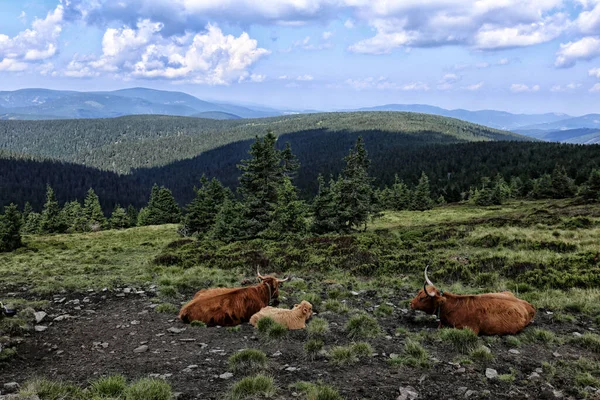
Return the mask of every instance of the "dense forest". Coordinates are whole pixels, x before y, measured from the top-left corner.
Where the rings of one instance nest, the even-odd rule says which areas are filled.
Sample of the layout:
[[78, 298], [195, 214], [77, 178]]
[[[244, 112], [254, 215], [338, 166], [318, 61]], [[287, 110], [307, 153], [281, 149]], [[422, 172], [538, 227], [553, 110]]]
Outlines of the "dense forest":
[[209, 150], [236, 142], [262, 136], [270, 129], [276, 135], [305, 132], [324, 136], [328, 134], [343, 132], [349, 134], [366, 131], [376, 133], [386, 137], [401, 134], [406, 138], [428, 143], [503, 140], [533, 140], [519, 135], [465, 122], [455, 119], [424, 114], [392, 112], [354, 112], [350, 113], [332, 113], [308, 114], [256, 119], [219, 120], [166, 116], [132, 116], [109, 119], [93, 119], [38, 121], [0, 121], [0, 149], [66, 161], [121, 173], [129, 173], [131, 169], [163, 166], [178, 160], [189, 159]]

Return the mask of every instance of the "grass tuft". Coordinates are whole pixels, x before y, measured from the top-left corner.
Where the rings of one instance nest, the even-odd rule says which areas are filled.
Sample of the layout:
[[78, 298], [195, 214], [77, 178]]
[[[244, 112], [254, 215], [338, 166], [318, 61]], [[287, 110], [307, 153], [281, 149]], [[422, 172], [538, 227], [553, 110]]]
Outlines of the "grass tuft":
[[349, 308], [347, 304], [339, 301], [340, 300], [334, 299], [328, 299], [323, 303], [323, 307], [325, 310], [335, 312], [333, 313], [345, 314], [349, 312]]
[[33, 379], [25, 383], [19, 393], [23, 397], [27, 398], [27, 396], [37, 396], [41, 399], [76, 399], [83, 398], [83, 392], [79, 387], [59, 381], [53, 381], [46, 379]]
[[595, 353], [600, 354], [600, 335], [591, 333], [586, 333], [581, 336], [575, 337], [570, 340], [570, 342], [579, 346], [587, 349]]
[[518, 348], [521, 346], [521, 342], [520, 339], [514, 336], [513, 336], [510, 335], [505, 337], [505, 341], [508, 346], [512, 348]]
[[321, 305], [322, 304], [322, 300], [320, 296], [318, 294], [309, 292], [304, 294], [300, 297], [300, 301], [304, 301], [303, 300], [307, 301], [313, 305], [313, 307], [317, 307]]
[[353, 364], [359, 361], [359, 359], [356, 354], [354, 354], [350, 346], [335, 346], [330, 349], [329, 354], [330, 359], [333, 364], [340, 365], [344, 365]]
[[134, 382], [124, 391], [124, 400], [172, 400], [172, 393], [170, 384], [161, 379], [143, 378]]
[[127, 383], [125, 377], [121, 375], [115, 375], [111, 376], [103, 377], [91, 382], [89, 389], [90, 393], [96, 396], [101, 397], [108, 397], [119, 398], [123, 393], [127, 387]]
[[230, 356], [228, 361], [230, 370], [235, 373], [243, 373], [251, 371], [262, 370], [267, 369], [267, 357], [265, 353], [256, 349], [245, 349]]
[[250, 398], [271, 397], [275, 394], [276, 390], [273, 378], [260, 374], [250, 377], [246, 377], [234, 384], [229, 393], [227, 398], [231, 400], [241, 400]]
[[322, 382], [313, 383], [309, 382], [297, 382], [292, 386], [298, 391], [304, 393], [306, 400], [344, 400], [337, 390], [331, 386], [323, 384]]
[[467, 354], [474, 350], [478, 344], [478, 336], [472, 330], [467, 328], [463, 329], [446, 328], [440, 330], [438, 335], [441, 340], [450, 344], [453, 349], [463, 354]]
[[310, 359], [314, 359], [319, 352], [323, 349], [324, 343], [322, 340], [318, 339], [309, 339], [304, 345], [304, 349]]
[[207, 326], [205, 322], [197, 320], [193, 320], [195, 321], [191, 321], [190, 325], [191, 327], [206, 328]]
[[155, 311], [161, 313], [173, 314], [177, 314], [179, 312], [179, 308], [174, 305], [170, 303], [162, 303], [155, 307]]
[[549, 344], [558, 342], [558, 339], [555, 333], [551, 331], [539, 328], [534, 328], [526, 331], [524, 335], [523, 334], [523, 339], [530, 343], [534, 343]]
[[473, 360], [481, 362], [485, 362], [490, 361], [494, 359], [494, 355], [493, 354], [488, 347], [482, 346], [477, 347], [477, 348], [470, 352], [470, 356]]
[[379, 305], [379, 307], [375, 308], [374, 314], [377, 316], [382, 317], [388, 316], [392, 314], [394, 310], [392, 306], [389, 305], [384, 303], [384, 304]]
[[329, 324], [325, 319], [316, 317], [311, 319], [311, 321], [307, 326], [307, 332], [310, 337], [322, 336], [326, 334], [329, 330]]
[[348, 321], [345, 327], [347, 333], [350, 338], [373, 338], [379, 336], [381, 333], [381, 329], [376, 319], [365, 314], [360, 314], [351, 317]]
[[412, 339], [407, 339], [405, 343], [404, 350], [404, 355], [400, 356], [394, 356], [389, 359], [388, 362], [391, 366], [408, 366], [413, 367], [428, 368], [430, 365], [428, 352], [421, 344], [416, 341]]

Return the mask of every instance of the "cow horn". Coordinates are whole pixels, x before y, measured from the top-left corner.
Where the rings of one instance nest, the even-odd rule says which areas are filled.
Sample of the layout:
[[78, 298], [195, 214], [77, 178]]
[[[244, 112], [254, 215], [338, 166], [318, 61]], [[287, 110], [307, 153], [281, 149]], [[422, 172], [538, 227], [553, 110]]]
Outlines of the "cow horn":
[[425, 280], [424, 289], [427, 294], [431, 297], [435, 297], [435, 291], [432, 295], [427, 289], [427, 285], [431, 286], [435, 288], [435, 286], [428, 277], [427, 272], [429, 265], [427, 265], [424, 272]]
[[278, 282], [281, 283], [288, 281], [290, 278], [288, 277], [284, 279], [279, 280], [281, 279], [277, 279]]
[[257, 266], [257, 276], [262, 280], [266, 279], [265, 278], [265, 277], [262, 276], [259, 271], [259, 269]]

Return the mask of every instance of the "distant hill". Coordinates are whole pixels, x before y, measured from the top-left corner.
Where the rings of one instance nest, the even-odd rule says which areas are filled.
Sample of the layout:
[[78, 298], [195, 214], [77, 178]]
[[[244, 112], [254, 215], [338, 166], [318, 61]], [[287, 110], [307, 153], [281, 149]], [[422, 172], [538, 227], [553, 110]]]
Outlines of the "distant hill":
[[108, 92], [89, 92], [57, 91], [45, 89], [26, 89], [9, 92], [0, 92], [0, 114], [5, 115], [4, 119], [41, 119], [45, 117], [49, 119], [58, 117], [67, 119], [78, 118], [109, 118], [130, 115], [157, 114], [187, 116], [201, 112], [207, 112], [211, 111], [228, 113], [247, 118], [255, 118], [280, 115], [277, 111], [254, 110], [247, 107], [203, 101], [186, 93], [170, 91], [163, 91], [144, 88], [132, 88]]
[[192, 117], [201, 118], [213, 119], [220, 120], [228, 120], [241, 119], [241, 117], [237, 115], [229, 113], [216, 111], [204, 111], [206, 112], [202, 112], [191, 115]]
[[520, 128], [524, 130], [538, 130], [553, 131], [573, 129], [587, 128], [600, 129], [600, 114], [587, 114], [587, 115], [562, 119], [558, 121], [543, 123], [528, 125]]
[[318, 132], [324, 135], [337, 132], [376, 132], [384, 136], [402, 134], [415, 143], [437, 143], [506, 140], [532, 140], [523, 136], [449, 118], [423, 114], [391, 112], [355, 112], [351, 113], [330, 113], [310, 114], [254, 119], [220, 120], [167, 116], [130, 116], [111, 119], [77, 119], [54, 121], [0, 121], [0, 146], [7, 150], [52, 158], [127, 174], [133, 169], [165, 165], [175, 161], [194, 157], [206, 151], [235, 142], [262, 136], [270, 129], [277, 135], [302, 132]]
[[553, 131], [549, 131], [537, 129], [532, 129], [514, 130], [518, 133], [535, 138], [546, 141], [565, 143], [582, 144], [596, 144], [600, 143], [600, 129], [584, 128], [577, 129], [572, 129]]
[[358, 109], [361, 111], [399, 111], [424, 113], [450, 117], [498, 129], [511, 130], [533, 124], [549, 123], [559, 121], [570, 117], [569, 115], [557, 113], [535, 114], [515, 114], [503, 111], [489, 110], [472, 111], [461, 109], [450, 110], [434, 106], [417, 104], [390, 104], [385, 105]]

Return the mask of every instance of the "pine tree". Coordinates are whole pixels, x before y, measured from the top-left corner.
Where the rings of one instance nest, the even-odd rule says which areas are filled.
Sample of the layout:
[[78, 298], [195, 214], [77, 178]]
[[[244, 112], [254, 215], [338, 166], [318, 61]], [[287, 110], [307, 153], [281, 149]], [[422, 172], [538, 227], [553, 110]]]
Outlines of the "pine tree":
[[247, 239], [248, 237], [245, 227], [245, 222], [244, 220], [246, 212], [242, 203], [234, 199], [227, 198], [224, 202], [220, 210], [215, 219], [215, 222], [208, 235], [210, 238], [226, 242]]
[[277, 206], [274, 211], [272, 220], [269, 227], [263, 236], [267, 238], [278, 239], [284, 236], [291, 235], [301, 234], [305, 233], [307, 228], [306, 217], [307, 207], [304, 201], [298, 199], [297, 191], [288, 176], [285, 176], [279, 189]]
[[139, 212], [137, 216], [136, 226], [144, 226], [151, 225], [149, 222], [149, 218], [148, 207], [143, 207]]
[[447, 204], [447, 203], [443, 195], [440, 194], [440, 195], [436, 201], [436, 205], [441, 206], [443, 206]]
[[552, 186], [553, 198], [566, 198], [574, 196], [576, 192], [576, 187], [573, 180], [569, 178], [564, 167], [557, 165], [553, 171], [551, 176]]
[[138, 217], [138, 225], [156, 225], [174, 223], [180, 222], [181, 212], [170, 190], [163, 187], [159, 188], [157, 184], [153, 184], [151, 193], [148, 205], [143, 209], [144, 213], [140, 211], [140, 215]]
[[349, 231], [355, 229], [366, 229], [369, 218], [374, 214], [375, 210], [373, 202], [373, 196], [372, 179], [368, 174], [368, 170], [370, 163], [362, 138], [363, 137], [359, 137], [354, 147], [345, 158], [346, 165], [336, 186], [338, 191], [337, 202], [337, 206], [340, 228], [344, 231]]
[[540, 178], [533, 180], [533, 187], [531, 192], [533, 197], [537, 199], [546, 199], [554, 197], [554, 191], [552, 183], [552, 178], [550, 174], [543, 174]]
[[41, 221], [42, 217], [40, 213], [30, 212], [22, 228], [22, 234], [37, 234], [41, 232]]
[[101, 229], [107, 226], [107, 221], [105, 216], [100, 205], [99, 199], [98, 197], [92, 188], [90, 188], [87, 193], [86, 197], [84, 201], [84, 214], [87, 220], [89, 226], [91, 230], [96, 231]]
[[319, 190], [313, 201], [311, 209], [313, 217], [310, 229], [312, 233], [321, 234], [340, 231], [340, 229], [335, 194], [335, 181], [331, 177], [329, 184], [325, 184], [324, 179], [321, 174], [318, 177]]
[[406, 184], [398, 178], [398, 175], [395, 175], [395, 181], [391, 189], [391, 196], [390, 203], [391, 209], [396, 211], [405, 210], [409, 209], [411, 201], [411, 194], [410, 190]]
[[113, 211], [109, 222], [112, 229], [124, 229], [129, 227], [129, 218], [125, 209], [118, 205], [117, 205]]
[[494, 180], [492, 189], [490, 199], [491, 204], [496, 205], [500, 205], [504, 203], [510, 196], [510, 187], [506, 182], [501, 174], [497, 174]]
[[67, 227], [67, 232], [85, 232], [90, 230], [90, 226], [89, 221], [87, 217], [81, 204], [77, 201], [73, 201], [65, 204], [61, 212], [63, 221], [64, 221]]
[[127, 209], [128, 225], [128, 227], [133, 227], [137, 226], [138, 216], [138, 211], [134, 206], [130, 204]]
[[409, 207], [413, 210], [424, 211], [432, 208], [434, 203], [431, 198], [429, 180], [426, 174], [423, 171], [417, 185], [415, 189], [412, 193], [411, 206]]
[[[240, 177], [238, 190], [246, 213], [244, 217], [248, 237], [257, 237], [268, 228], [273, 218], [273, 214], [277, 204], [279, 189], [286, 169], [282, 165], [282, 159], [281, 152], [275, 149], [276, 137], [270, 132], [262, 139], [258, 138], [251, 146], [249, 153], [252, 157], [244, 161], [237, 167], [243, 172]], [[290, 155], [286, 157], [290, 160]]]
[[25, 204], [22, 215], [22, 220], [24, 225], [30, 214], [34, 211], [33, 208], [29, 202], [28, 200]]
[[62, 219], [60, 207], [53, 190], [49, 185], [47, 185], [46, 200], [41, 216], [40, 227], [40, 233], [61, 233], [66, 231], [66, 225]]
[[285, 174], [291, 178], [295, 177], [296, 173], [300, 166], [300, 164], [296, 157], [292, 152], [290, 143], [287, 141], [285, 148], [281, 153], [281, 157], [283, 164], [283, 169]]
[[15, 250], [23, 245], [20, 231], [22, 223], [22, 216], [17, 207], [17, 206], [11, 203], [10, 205], [5, 207], [4, 215], [0, 215], [0, 252], [6, 252]]
[[600, 202], [600, 169], [595, 169], [591, 171], [588, 179], [584, 185], [581, 193], [584, 199], [591, 201]]
[[194, 188], [196, 195], [190, 204], [186, 206], [187, 212], [182, 230], [186, 235], [199, 234], [204, 234], [209, 231], [214, 224], [217, 215], [225, 200], [232, 198], [232, 194], [230, 190], [226, 188], [215, 178], [209, 181], [204, 175], [201, 178], [201, 187], [198, 189]]

